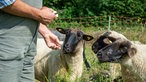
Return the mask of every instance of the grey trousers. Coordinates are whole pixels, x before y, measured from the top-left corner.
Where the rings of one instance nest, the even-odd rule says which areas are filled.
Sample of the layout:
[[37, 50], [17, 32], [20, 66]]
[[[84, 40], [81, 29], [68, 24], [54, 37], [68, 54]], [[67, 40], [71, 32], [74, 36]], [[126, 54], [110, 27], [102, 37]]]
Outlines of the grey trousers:
[[[24, 18], [8, 14], [0, 10], [0, 82], [34, 82], [34, 64], [33, 60], [35, 55], [36, 55], [36, 44], [37, 32], [39, 23], [31, 19]], [[21, 0], [28, 4], [32, 6], [37, 8], [41, 8], [42, 4], [42, 0]]]
[[[19, 19], [13, 22], [13, 17], [7, 14], [0, 14], [0, 50], [0, 82], [34, 82], [34, 65], [33, 61], [34, 57], [36, 54], [36, 42], [38, 26], [39, 23], [33, 20], [31, 20], [29, 19], [16, 17], [15, 19]], [[5, 17], [6, 19], [2, 18]], [[7, 18], [8, 16], [8, 20]]]

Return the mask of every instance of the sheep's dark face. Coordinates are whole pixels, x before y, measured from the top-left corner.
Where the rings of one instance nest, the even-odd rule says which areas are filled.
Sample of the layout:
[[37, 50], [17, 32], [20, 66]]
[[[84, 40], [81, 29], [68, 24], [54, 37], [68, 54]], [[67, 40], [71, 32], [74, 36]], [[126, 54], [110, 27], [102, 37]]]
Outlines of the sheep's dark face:
[[64, 42], [63, 48], [63, 52], [66, 53], [77, 53], [75, 52], [79, 49], [77, 48], [82, 48], [84, 44], [83, 41], [84, 40], [89, 41], [93, 39], [93, 37], [88, 35], [86, 35], [81, 31], [79, 30], [69, 29], [57, 28], [57, 30], [61, 33], [66, 35]]
[[[96, 53], [101, 49], [113, 42], [116, 41], [117, 38], [113, 36], [110, 36], [114, 33], [110, 32], [106, 32], [98, 38], [93, 44], [92, 46], [92, 50], [95, 54]], [[107, 41], [105, 40], [109, 40], [109, 42]], [[111, 41], [111, 42], [110, 43], [110, 41]]]
[[114, 63], [119, 62], [124, 58], [127, 57], [133, 53], [130, 52], [136, 52], [136, 49], [132, 48], [131, 47], [131, 43], [129, 41], [118, 39], [120, 40], [118, 40], [107, 46], [103, 48], [96, 53], [96, 55], [98, 58], [100, 62], [116, 62]]

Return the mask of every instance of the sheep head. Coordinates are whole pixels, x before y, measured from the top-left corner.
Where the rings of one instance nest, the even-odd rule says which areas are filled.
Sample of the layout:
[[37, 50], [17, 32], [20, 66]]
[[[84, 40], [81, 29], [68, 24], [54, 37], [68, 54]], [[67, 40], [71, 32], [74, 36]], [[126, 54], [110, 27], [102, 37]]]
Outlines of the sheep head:
[[101, 35], [100, 36], [93, 44], [92, 46], [92, 50], [95, 54], [96, 53], [101, 49], [115, 41], [120, 38], [123, 39], [128, 39], [126, 37], [121, 34], [114, 31], [108, 31], [106, 32]]
[[124, 57], [129, 57], [129, 58], [135, 55], [136, 51], [136, 48], [135, 48], [131, 46], [133, 44], [129, 41], [124, 39], [120, 39], [116, 40], [116, 41], [101, 49], [96, 53], [96, 55], [100, 62], [112, 62], [117, 63], [118, 61], [118, 63], [122, 61], [122, 59], [126, 58]]
[[[66, 37], [65, 38], [63, 46], [63, 52], [66, 53], [75, 53], [76, 51], [77, 49], [78, 51], [78, 48], [82, 47], [82, 46], [84, 44], [82, 42], [84, 41], [82, 40], [89, 41], [93, 39], [93, 37], [92, 36], [84, 34], [82, 31], [74, 29], [60, 28], [56, 28], [57, 31], [63, 34], [65, 34]], [[81, 46], [78, 44], [82, 44]]]

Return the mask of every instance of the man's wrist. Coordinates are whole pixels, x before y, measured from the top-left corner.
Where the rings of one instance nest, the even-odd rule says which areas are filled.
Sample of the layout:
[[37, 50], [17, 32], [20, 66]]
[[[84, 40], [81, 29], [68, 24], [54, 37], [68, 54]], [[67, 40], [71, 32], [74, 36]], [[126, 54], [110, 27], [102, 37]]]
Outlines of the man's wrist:
[[41, 22], [41, 13], [40, 9], [34, 8], [32, 8], [32, 18], [40, 22]]

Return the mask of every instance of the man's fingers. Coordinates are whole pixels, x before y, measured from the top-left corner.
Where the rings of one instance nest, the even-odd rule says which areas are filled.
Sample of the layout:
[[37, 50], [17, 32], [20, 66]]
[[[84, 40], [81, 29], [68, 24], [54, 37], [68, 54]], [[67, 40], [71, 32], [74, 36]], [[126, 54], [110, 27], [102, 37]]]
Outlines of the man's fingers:
[[53, 13], [54, 13], [57, 18], [58, 16], [58, 15], [57, 11], [53, 11]]
[[49, 48], [54, 49], [56, 50], [61, 48], [59, 44], [59, 46], [53, 43], [49, 43], [48, 46]]

